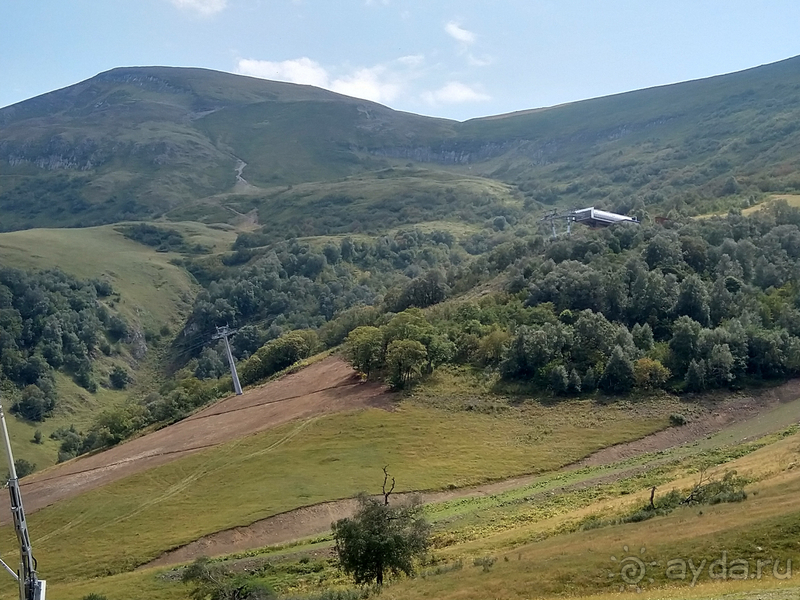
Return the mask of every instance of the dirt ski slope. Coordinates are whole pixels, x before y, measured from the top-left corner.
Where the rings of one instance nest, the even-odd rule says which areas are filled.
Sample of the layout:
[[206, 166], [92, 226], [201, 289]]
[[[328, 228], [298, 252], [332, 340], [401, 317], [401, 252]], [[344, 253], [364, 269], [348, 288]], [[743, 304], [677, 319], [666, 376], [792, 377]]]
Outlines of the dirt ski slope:
[[258, 388], [248, 390], [241, 396], [227, 398], [178, 423], [119, 445], [103, 452], [71, 461], [25, 479], [21, 484], [26, 512], [30, 513], [63, 499], [74, 496], [128, 476], [180, 458], [194, 452], [262, 431], [293, 420], [369, 406], [390, 406], [391, 396], [380, 384], [361, 382], [351, 367], [338, 357], [328, 357], [300, 371]]
[[[731, 437], [718, 443], [738, 443], [774, 432], [800, 421], [800, 380], [795, 379], [780, 386], [763, 390], [751, 395], [746, 393], [731, 398], [724, 394], [708, 397], [696, 405], [703, 411], [689, 424], [660, 431], [635, 441], [620, 444], [603, 449], [564, 469], [569, 470], [587, 466], [610, 465], [626, 459], [693, 443], [720, 432], [729, 431]], [[255, 549], [328, 533], [332, 522], [352, 515], [357, 509], [357, 500], [350, 498], [303, 507], [263, 519], [246, 526], [235, 527], [205, 536], [195, 541], [166, 553], [141, 568], [165, 566], [188, 562], [200, 556], [216, 556]], [[542, 476], [527, 475], [454, 490], [430, 491], [416, 494], [425, 503], [497, 494], [531, 484]], [[555, 488], [542, 493], [556, 494], [575, 489], [583, 489], [634, 475], [647, 469], [647, 466], [635, 466], [612, 474], [601, 474], [561, 488]], [[398, 499], [415, 494], [397, 494]]]

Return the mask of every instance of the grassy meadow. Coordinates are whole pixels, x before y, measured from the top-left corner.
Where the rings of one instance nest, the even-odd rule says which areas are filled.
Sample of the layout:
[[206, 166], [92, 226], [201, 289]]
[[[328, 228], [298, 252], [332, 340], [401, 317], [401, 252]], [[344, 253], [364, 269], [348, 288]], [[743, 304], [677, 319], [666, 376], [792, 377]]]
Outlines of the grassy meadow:
[[[84, 279], [100, 278], [109, 280], [121, 299], [113, 306], [130, 320], [157, 331], [163, 325], [174, 326], [186, 313], [195, 294], [195, 288], [189, 276], [183, 269], [170, 263], [175, 256], [168, 253], [159, 253], [148, 247], [129, 240], [110, 226], [80, 229], [34, 229], [0, 234], [0, 261], [5, 265], [18, 268], [47, 269], [58, 268], [73, 276]], [[222, 235], [227, 233], [203, 228], [203, 237]], [[192, 225], [192, 229], [199, 233], [202, 226]]]
[[267, 235], [283, 240], [289, 234], [299, 238], [323, 235], [376, 233], [422, 224], [423, 230], [444, 229], [458, 235], [474, 232], [474, 226], [507, 209], [518, 210], [522, 205], [521, 198], [513, 187], [498, 181], [432, 169], [403, 167], [383, 169], [334, 181], [300, 183], [295, 185], [269, 186], [244, 194], [235, 193], [218, 195], [197, 203], [172, 210], [167, 216], [171, 220], [182, 221], [195, 220], [207, 223], [231, 221], [234, 216], [257, 212], [259, 224]]
[[[408, 400], [391, 411], [371, 409], [295, 423], [187, 457], [41, 510], [29, 517], [34, 544], [45, 575], [58, 582], [123, 572], [154, 558], [162, 552], [212, 532], [253, 521], [303, 505], [352, 496], [362, 490], [377, 491], [381, 481], [381, 467], [389, 465], [401, 491], [461, 487], [520, 474], [550, 471], [606, 446], [640, 437], [668, 426], [668, 415], [654, 405], [647, 414], [577, 402], [567, 411], [562, 407], [523, 406], [510, 414], [457, 413]], [[4, 548], [12, 548], [11, 531], [6, 528]]]
[[[621, 567], [626, 556], [641, 557], [647, 568], [647, 578], [639, 582], [639, 588], [651, 598], [717, 597], [725, 593], [756, 588], [785, 586], [792, 583], [773, 577], [772, 565], [764, 569], [761, 580], [744, 582], [733, 579], [716, 583], [709, 575], [708, 566], [726, 552], [729, 561], [745, 560], [754, 575], [757, 560], [778, 559], [783, 573], [788, 558], [797, 561], [800, 551], [796, 541], [800, 511], [800, 477], [793, 467], [800, 438], [795, 434], [723, 466], [747, 474], [754, 480], [747, 488], [749, 496], [745, 502], [708, 506], [679, 508], [669, 515], [638, 523], [631, 523], [556, 535], [526, 543], [518, 537], [509, 539], [505, 548], [488, 537], [470, 547], [470, 556], [490, 556], [498, 559], [488, 570], [474, 566], [472, 560], [464, 560], [463, 570], [400, 582], [385, 591], [386, 599], [519, 597], [588, 596], [602, 590], [615, 597], [620, 592], [636, 592], [636, 586], [626, 584], [621, 577]], [[669, 560], [691, 558], [699, 565], [704, 559], [706, 567], [696, 580], [698, 587], [691, 589], [691, 577], [680, 581], [666, 571]], [[608, 514], [646, 503], [649, 493], [644, 490], [632, 497], [625, 494], [592, 509]], [[698, 473], [691, 473], [677, 478], [664, 488], [688, 489], [697, 481]], [[769, 470], [780, 465], [777, 473]], [[578, 517], [586, 511], [576, 511]]]
[[[185, 319], [198, 288], [187, 271], [171, 262], [180, 255], [161, 252], [128, 239], [111, 226], [80, 229], [34, 229], [0, 234], [0, 262], [5, 266], [27, 269], [60, 269], [72, 276], [84, 279], [100, 278], [110, 281], [115, 293], [102, 301], [123, 316], [132, 328], [144, 336], [149, 350], [144, 359], [134, 360], [124, 345], [116, 345], [112, 357], [100, 355], [94, 364], [94, 372], [100, 384], [96, 393], [91, 393], [75, 384], [68, 376], [58, 372], [56, 378], [60, 401], [55, 413], [42, 423], [32, 423], [10, 415], [8, 422], [15, 456], [33, 462], [39, 469], [55, 464], [59, 443], [48, 436], [56, 429], [73, 425], [79, 430], [86, 430], [99, 411], [120, 405], [139, 390], [152, 388], [153, 380], [158, 378], [165, 352], [164, 333], [173, 334]], [[190, 244], [201, 244], [212, 252], [227, 251], [237, 234], [227, 228], [213, 228], [197, 223], [171, 223], [170, 227], [181, 232]], [[136, 364], [134, 380], [126, 391], [112, 389], [107, 386], [108, 374], [115, 364], [129, 368]], [[42, 444], [31, 443], [36, 429], [42, 432]]]
[[[435, 527], [434, 563], [421, 567], [417, 578], [399, 580], [388, 585], [380, 596], [387, 599], [460, 598], [534, 598], [557, 597], [618, 598], [638, 590], [621, 582], [621, 568], [635, 557], [644, 561], [648, 578], [637, 588], [648, 598], [718, 598], [732, 594], [743, 600], [790, 597], [780, 595], [791, 582], [775, 578], [769, 566], [758, 581], [712, 580], [707, 567], [725, 551], [728, 561], [745, 560], [754, 573], [758, 560], [779, 559], [781, 577], [788, 559], [800, 560], [796, 538], [800, 508], [800, 472], [795, 467], [800, 446], [800, 436], [794, 428], [750, 442], [684, 456], [659, 453], [613, 465], [542, 475], [522, 486], [488, 496], [452, 500], [429, 505], [427, 511]], [[325, 586], [349, 586], [327, 559], [331, 542], [311, 542], [260, 553], [246, 553], [230, 563], [235, 568], [267, 568], [267, 579], [285, 594], [310, 594]], [[657, 497], [673, 489], [687, 490], [697, 483], [700, 471], [705, 468], [715, 478], [732, 469], [751, 480], [745, 502], [677, 508], [673, 513], [642, 522], [589, 527], [592, 518], [603, 517], [612, 521], [648, 503], [650, 486], [657, 485]], [[78, 600], [92, 591], [123, 600], [146, 597], [154, 600], [189, 597], [175, 570], [159, 568], [91, 579], [76, 572], [73, 582], [48, 574], [61, 599]], [[690, 579], [679, 580], [665, 571], [668, 560], [691, 559], [705, 567], [692, 587]], [[46, 539], [33, 540], [42, 564], [54, 562]], [[89, 562], [84, 543], [78, 543], [74, 550]], [[58, 532], [58, 536], [69, 537], [69, 527]], [[105, 538], [109, 529], [101, 528], [96, 533]], [[87, 515], [85, 523], [93, 523], [96, 515]], [[311, 562], [297, 562], [302, 556], [311, 557]]]
[[[746, 72], [560, 106], [458, 123], [408, 114], [320, 90], [197, 70], [132, 68], [116, 74], [157, 77], [157, 86], [131, 85], [119, 78], [93, 79], [92, 106], [59, 91], [50, 95], [54, 114], [37, 125], [23, 114], [7, 121], [4, 143], [23, 165], [0, 160], [0, 213], [7, 228], [117, 223], [80, 229], [30, 229], [0, 234], [0, 264], [27, 269], [60, 269], [76, 277], [108, 279], [116, 292], [101, 301], [120, 313], [147, 343], [149, 352], [137, 362], [124, 342], [93, 363], [100, 389], [92, 395], [63, 373], [55, 375], [61, 404], [41, 425], [8, 418], [15, 454], [44, 468], [54, 464], [59, 444], [48, 436], [60, 426], [86, 430], [100, 412], [157, 389], [172, 359], [167, 343], [186, 323], [200, 285], [178, 262], [184, 255], [156, 250], [127, 238], [114, 227], [140, 217], [182, 232], [188, 245], [207, 249], [209, 280], [236, 270], [214, 269], [243, 231], [241, 261], [265, 253], [274, 242], [296, 238], [317, 250], [344, 237], [380, 241], [404, 228], [448, 232], [466, 243], [449, 264], [467, 266], [471, 256], [491, 257], [493, 239], [516, 251], [549, 237], [534, 234], [545, 212], [593, 205], [650, 219], [756, 213], [778, 199], [799, 207], [800, 58]], [[94, 592], [115, 600], [189, 598], [174, 569], [135, 570], [163, 553], [213, 533], [310, 505], [380, 490], [385, 465], [397, 482], [397, 491], [435, 491], [453, 495], [425, 507], [434, 529], [432, 558], [417, 577], [395, 580], [382, 591], [384, 600], [466, 600], [582, 597], [609, 600], [635, 593], [648, 598], [714, 598], [779, 600], [800, 595], [800, 583], [771, 574], [713, 582], [707, 566], [725, 552], [730, 560], [794, 560], [800, 570], [800, 473], [800, 399], [687, 444], [598, 466], [578, 467], [573, 464], [599, 450], [672, 427], [670, 416], [714, 412], [666, 394], [633, 393], [617, 403], [584, 398], [535, 397], [535, 388], [467, 367], [442, 367], [390, 407], [365, 409], [303, 420], [198, 452], [29, 514], [33, 547], [54, 598], [79, 600]], [[268, 566], [265, 577], [282, 593], [311, 594], [331, 585], [349, 587], [331, 560], [330, 535], [232, 557], [234, 569]], [[749, 480], [745, 502], [683, 507], [642, 522], [621, 522], [648, 502], [651, 491], [689, 490], [705, 475], [718, 477], [733, 469]], [[64, 143], [79, 150], [83, 136], [95, 137], [108, 161], [64, 173], [35, 168], [37, 141], [52, 139], [56, 126], [72, 132]], [[691, 559], [706, 565], [695, 583], [666, 576], [670, 559]], [[505, 290], [510, 271], [503, 267], [458, 298], [474, 298], [487, 289]], [[135, 378], [125, 393], [105, 387], [114, 364], [131, 369]], [[0, 555], [12, 564], [16, 543], [7, 516], [1, 515]], [[646, 574], [633, 584], [623, 580], [623, 566], [640, 562]], [[0, 578], [0, 600], [17, 594], [12, 580]], [[235, 165], [241, 160], [246, 183], [236, 184]], [[463, 489], [494, 482], [486, 494]], [[527, 274], [518, 290], [533, 288]], [[38, 428], [43, 443], [31, 442]]]

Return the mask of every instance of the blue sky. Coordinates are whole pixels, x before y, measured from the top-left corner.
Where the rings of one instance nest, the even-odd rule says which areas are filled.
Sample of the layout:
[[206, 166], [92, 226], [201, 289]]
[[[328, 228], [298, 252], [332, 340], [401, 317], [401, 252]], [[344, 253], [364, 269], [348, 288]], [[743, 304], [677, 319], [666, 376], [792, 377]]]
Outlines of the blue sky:
[[345, 94], [372, 99], [397, 109], [462, 120], [467, 118], [539, 107], [740, 70], [800, 54], [800, 1], [680, 0], [276, 0], [37, 0], [4, 2], [0, 22], [0, 107], [75, 83], [117, 66], [146, 65], [195, 66], [325, 87]]

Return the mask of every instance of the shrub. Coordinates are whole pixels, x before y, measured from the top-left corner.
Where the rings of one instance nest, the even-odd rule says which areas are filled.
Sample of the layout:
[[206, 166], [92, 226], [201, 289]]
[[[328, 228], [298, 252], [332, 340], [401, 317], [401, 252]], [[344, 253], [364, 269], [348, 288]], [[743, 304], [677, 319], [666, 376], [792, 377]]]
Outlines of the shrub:
[[473, 560], [473, 565], [477, 567], [479, 566], [482, 567], [483, 572], [489, 572], [491, 568], [496, 562], [496, 557], [478, 557]]
[[662, 388], [669, 378], [671, 374], [670, 370], [657, 360], [645, 357], [639, 359], [634, 362], [634, 374], [636, 383], [636, 387], [643, 390], [656, 389]]
[[109, 376], [109, 380], [112, 387], [116, 389], [125, 389], [130, 380], [130, 376], [128, 372], [125, 368], [118, 365], [115, 365]]
[[675, 426], [681, 426], [686, 425], [688, 421], [686, 417], [682, 414], [678, 413], [674, 413], [669, 416], [670, 425]]
[[305, 330], [291, 332], [269, 342], [260, 348], [245, 364], [242, 370], [242, 379], [244, 384], [251, 384], [268, 377], [311, 355], [318, 344], [317, 335], [313, 332]]
[[46, 417], [50, 415], [55, 407], [55, 401], [53, 397], [49, 397], [36, 385], [29, 385], [23, 389], [20, 400], [12, 406], [12, 410], [25, 419], [37, 422], [43, 421]]
[[19, 458], [20, 459], [15, 459], [14, 464], [17, 475], [18, 478], [22, 478], [33, 473], [36, 469], [36, 464], [30, 462], [25, 459]]
[[209, 598], [213, 600], [271, 600], [276, 597], [271, 588], [262, 582], [241, 574], [234, 574], [220, 563], [216, 563], [205, 557], [200, 557], [184, 569], [181, 580], [184, 584], [192, 586], [190, 596], [195, 600], [205, 600]]

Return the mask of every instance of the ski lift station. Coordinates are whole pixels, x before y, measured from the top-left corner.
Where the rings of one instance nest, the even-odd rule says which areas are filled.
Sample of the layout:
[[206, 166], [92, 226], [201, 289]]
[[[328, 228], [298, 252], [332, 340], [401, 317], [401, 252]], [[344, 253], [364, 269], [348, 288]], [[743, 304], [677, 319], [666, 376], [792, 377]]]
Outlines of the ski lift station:
[[631, 223], [639, 223], [638, 219], [624, 215], [596, 209], [592, 207], [570, 211], [568, 216], [571, 221], [589, 226], [595, 228], [608, 226], [626, 222]]
[[597, 209], [593, 207], [581, 209], [575, 209], [560, 214], [556, 211], [542, 218], [544, 222], [549, 221], [552, 228], [553, 239], [557, 237], [555, 221], [562, 221], [566, 222], [567, 230], [568, 235], [571, 231], [571, 227], [572, 223], [577, 223], [585, 225], [592, 228], [606, 227], [622, 223], [631, 223], [638, 224], [641, 222], [636, 218], [625, 215]]

